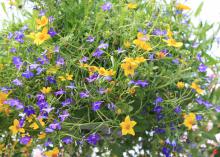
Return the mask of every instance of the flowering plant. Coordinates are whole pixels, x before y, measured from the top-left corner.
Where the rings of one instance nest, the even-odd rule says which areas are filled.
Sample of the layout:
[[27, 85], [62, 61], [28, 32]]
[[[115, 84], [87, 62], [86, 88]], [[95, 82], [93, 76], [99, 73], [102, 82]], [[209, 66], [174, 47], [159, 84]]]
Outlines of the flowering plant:
[[[10, 25], [2, 31], [0, 58], [1, 67], [0, 74], [1, 79], [0, 108], [1, 154], [27, 156], [34, 155], [53, 157], [61, 155], [80, 156], [86, 156], [91, 154], [112, 156], [135, 155], [143, 154], [147, 156], [180, 156], [185, 154], [204, 155], [199, 146], [205, 141], [206, 127], [213, 111], [219, 111], [219, 107], [209, 102], [211, 92], [216, 82], [216, 78], [207, 75], [207, 70], [212, 71], [213, 75], [217, 73], [215, 66], [218, 62], [207, 53], [215, 39], [206, 37], [207, 32], [213, 26], [203, 22], [197, 27], [193, 25], [190, 19], [190, 7], [176, 2], [172, 3], [158, 2], [154, 0], [144, 1], [139, 1], [109, 0], [108, 2], [92, 0], [70, 0], [66, 1], [42, 0], [33, 0], [34, 7], [30, 14], [26, 14], [27, 19], [20, 23]], [[21, 1], [16, 1], [11, 4], [13, 8], [20, 5]], [[94, 146], [98, 148], [96, 152]], [[206, 112], [208, 108], [210, 112]]]

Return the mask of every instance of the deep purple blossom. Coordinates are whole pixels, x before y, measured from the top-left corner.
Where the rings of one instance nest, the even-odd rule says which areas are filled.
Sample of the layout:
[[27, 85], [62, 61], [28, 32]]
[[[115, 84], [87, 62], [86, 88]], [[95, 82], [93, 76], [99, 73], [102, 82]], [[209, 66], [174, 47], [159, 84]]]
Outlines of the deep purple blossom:
[[29, 70], [33, 70], [35, 69], [40, 65], [38, 64], [30, 64], [29, 68], [31, 69]]
[[13, 80], [12, 83], [17, 86], [22, 86], [24, 84], [17, 78]]
[[37, 103], [36, 103], [42, 112], [43, 109], [48, 107], [49, 106], [47, 102], [43, 100], [41, 101], [37, 101]]
[[26, 135], [23, 137], [21, 137], [20, 142], [20, 144], [25, 145], [26, 145], [30, 142], [31, 138], [31, 137]]
[[23, 43], [24, 41], [23, 37], [24, 39], [24, 35], [22, 31], [16, 31], [14, 35], [14, 39], [20, 43]]
[[13, 64], [14, 64], [17, 69], [20, 69], [23, 63], [22, 59], [20, 57], [14, 56], [12, 59]]
[[54, 76], [47, 76], [46, 80], [51, 84], [56, 84], [56, 80]]
[[163, 147], [162, 149], [162, 153], [166, 156], [164, 157], [170, 157], [170, 154], [171, 150], [169, 148], [165, 147]]
[[66, 144], [71, 144], [73, 141], [72, 137], [68, 136], [63, 138], [62, 137], [62, 142]]
[[83, 56], [81, 60], [80, 58], [80, 63], [86, 63], [87, 62], [89, 58], [85, 56], [84, 57]]
[[205, 101], [201, 98], [196, 98], [196, 102], [200, 105], [202, 105], [204, 102]]
[[112, 8], [112, 4], [110, 2], [106, 2], [105, 4], [101, 6], [102, 10], [105, 11], [110, 11]]
[[215, 109], [215, 111], [219, 113], [220, 111], [220, 106], [216, 106]]
[[174, 59], [173, 58], [172, 63], [177, 64], [179, 64], [179, 62], [180, 64], [179, 59]]
[[24, 105], [19, 101], [21, 100], [15, 99], [9, 99], [5, 101], [4, 104], [7, 104], [11, 106], [11, 107], [15, 107], [17, 109], [23, 109], [24, 107]]
[[47, 133], [51, 133], [54, 132], [54, 129], [49, 128], [45, 128], [45, 132]]
[[13, 33], [11, 32], [10, 31], [7, 37], [9, 39], [11, 39], [13, 37]]
[[99, 110], [101, 106], [101, 104], [104, 102], [102, 101], [95, 101], [97, 102], [93, 102], [92, 105], [92, 110], [95, 111]]
[[24, 25], [21, 29], [22, 32], [23, 30], [23, 32], [27, 30], [28, 30], [28, 25]]
[[166, 30], [154, 29], [152, 33], [153, 35], [160, 36], [164, 36], [168, 33], [167, 32]]
[[68, 118], [70, 114], [69, 115], [68, 110], [65, 110], [62, 112], [63, 113], [58, 116], [62, 122], [67, 118]]
[[90, 43], [93, 43], [95, 40], [95, 38], [91, 36], [88, 36], [86, 41]]
[[37, 101], [41, 101], [45, 100], [45, 95], [41, 93], [36, 95]]
[[149, 54], [149, 58], [151, 61], [155, 59], [155, 54]]
[[54, 52], [58, 53], [60, 49], [60, 47], [59, 46], [55, 46], [54, 48]]
[[156, 134], [164, 134], [166, 132], [165, 129], [161, 128], [157, 128], [154, 130]]
[[11, 53], [15, 53], [17, 51], [16, 48], [15, 49], [14, 47], [10, 49], [10, 51]]
[[120, 47], [117, 49], [118, 54], [120, 54], [126, 51], [124, 50]]
[[155, 106], [153, 110], [155, 112], [158, 114], [163, 110], [163, 107], [159, 106]]
[[52, 37], [53, 37], [58, 34], [57, 33], [54, 29], [55, 28], [51, 28], [48, 30], [48, 34]]
[[48, 138], [48, 140], [43, 144], [47, 147], [49, 147], [50, 145], [50, 148], [53, 144], [50, 138]]
[[110, 46], [109, 45], [108, 43], [101, 42], [99, 46], [98, 45], [98, 49], [106, 49]]
[[24, 72], [23, 71], [22, 76], [28, 79], [32, 78], [33, 76], [34, 78], [34, 73], [28, 70]]
[[54, 93], [56, 97], [57, 96], [62, 95], [66, 93], [67, 92], [62, 89], [59, 90]]
[[203, 119], [202, 115], [196, 115], [196, 119], [197, 121], [201, 121]]
[[57, 130], [61, 130], [61, 126], [59, 122], [55, 121], [54, 122], [53, 124], [52, 122], [49, 126], [50, 129]]
[[98, 73], [95, 73], [90, 76], [85, 79], [90, 83], [93, 82], [98, 79], [99, 76]]
[[24, 115], [19, 121], [19, 127], [23, 127], [26, 120], [26, 117]]
[[206, 72], [207, 68], [208, 67], [204, 64], [200, 64], [198, 68], [199, 71], [202, 72]]
[[51, 23], [56, 19], [52, 16], [48, 16], [50, 17], [48, 19], [50, 23]]
[[42, 111], [44, 111], [49, 114], [49, 113], [56, 108], [49, 106], [46, 107], [48, 108], [43, 108]]
[[132, 80], [127, 84], [132, 84], [136, 86], [144, 87], [148, 86], [149, 83], [146, 81], [142, 80], [138, 80], [136, 81]]
[[174, 112], [178, 114], [182, 112], [182, 110], [180, 106], [177, 106], [174, 110]]
[[89, 144], [94, 145], [96, 145], [101, 138], [100, 137], [98, 134], [94, 133], [94, 134], [89, 135], [86, 140]]
[[24, 108], [24, 113], [28, 116], [33, 115], [31, 114], [35, 114], [35, 111], [33, 107], [32, 106], [28, 106]]
[[95, 49], [97, 50], [91, 55], [94, 57], [100, 58], [101, 56], [104, 52], [104, 51], [98, 48], [99, 49]]
[[63, 107], [70, 105], [73, 101], [73, 99], [72, 98], [68, 98], [62, 102], [61, 103]]
[[206, 101], [204, 101], [203, 104], [206, 108], [209, 108], [213, 106], [210, 102]]
[[49, 58], [48, 60], [47, 56], [43, 55], [42, 57], [37, 59], [37, 61], [41, 64], [49, 64]]
[[65, 64], [65, 62], [64, 58], [60, 57], [56, 60], [56, 65], [61, 66]]
[[89, 91], [84, 91], [79, 93], [80, 98], [88, 98], [89, 96]]
[[157, 97], [154, 103], [157, 105], [158, 104], [163, 102], [164, 101], [162, 97]]
[[39, 15], [40, 16], [45, 16], [46, 12], [46, 10], [40, 10]]
[[65, 88], [74, 89], [76, 88], [74, 83], [72, 81], [72, 84], [71, 82], [69, 86], [65, 86], [67, 87]]

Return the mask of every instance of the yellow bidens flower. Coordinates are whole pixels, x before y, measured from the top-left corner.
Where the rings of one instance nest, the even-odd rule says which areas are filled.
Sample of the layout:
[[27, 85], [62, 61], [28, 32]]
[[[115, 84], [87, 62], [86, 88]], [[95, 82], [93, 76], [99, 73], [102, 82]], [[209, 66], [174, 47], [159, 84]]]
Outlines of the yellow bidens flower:
[[[38, 126], [37, 122], [35, 122], [31, 124], [30, 127], [31, 128], [35, 130], [39, 128], [39, 124]], [[45, 123], [42, 118], [38, 120], [40, 121], [39, 122], [42, 127], [45, 126]]]
[[72, 75], [68, 73], [67, 72], [65, 76], [59, 76], [58, 78], [62, 81], [63, 81], [70, 80], [68, 81], [73, 80], [73, 75]]
[[173, 38], [166, 40], [162, 40], [167, 43], [168, 46], [172, 46], [177, 48], [182, 47], [183, 43], [182, 42], [178, 42], [174, 39]]
[[176, 6], [177, 10], [183, 10], [181, 11], [186, 10], [191, 10], [191, 8], [183, 4], [177, 4]]
[[125, 120], [123, 120], [125, 121], [120, 123], [120, 124], [122, 131], [122, 135], [125, 135], [130, 134], [134, 136], [135, 134], [135, 132], [133, 128], [137, 123], [135, 121], [131, 121], [129, 116], [126, 116]]
[[106, 69], [102, 67], [91, 66], [87, 64], [81, 64], [81, 66], [88, 69], [90, 75], [95, 74], [93, 73], [97, 72], [100, 74], [98, 75], [105, 76], [113, 76], [117, 73], [115, 71], [111, 69], [109, 70]]
[[135, 3], [128, 3], [127, 5], [128, 9], [136, 9], [138, 5]]
[[129, 41], [125, 41], [124, 44], [125, 48], [130, 48], [131, 44]]
[[0, 70], [2, 70], [4, 66], [3, 64], [0, 64]]
[[41, 90], [42, 93], [45, 94], [49, 94], [51, 92], [52, 88], [50, 87], [43, 87]]
[[9, 106], [10, 105], [5, 105], [4, 103], [7, 99], [10, 93], [8, 93], [0, 92], [0, 112], [4, 112], [7, 116], [8, 115], [10, 111]]
[[121, 63], [121, 67], [124, 71], [124, 73], [127, 77], [129, 75], [133, 76], [136, 68], [137, 68], [139, 64], [145, 61], [144, 57], [137, 57], [135, 58], [125, 58], [122, 64]]
[[46, 16], [42, 16], [41, 19], [37, 19], [36, 21], [37, 25], [37, 29], [38, 29], [47, 25], [48, 23], [48, 18]]
[[73, 75], [67, 73], [66, 76], [66, 80], [70, 80], [68, 81], [73, 80]]
[[178, 87], [176, 88], [183, 89], [185, 87], [185, 83], [183, 82], [177, 82], [176, 86]]
[[34, 43], [37, 45], [41, 45], [42, 43], [50, 38], [50, 35], [48, 34], [48, 30], [45, 26], [45, 28], [43, 28], [42, 32], [37, 32], [39, 33], [35, 34], [34, 38], [35, 37], [34, 39]]
[[168, 46], [172, 46], [178, 48], [182, 47], [183, 43], [182, 42], [178, 42], [174, 39], [173, 38], [173, 34], [170, 29], [171, 28], [168, 28], [167, 33], [168, 39], [166, 40], [163, 39], [163, 41], [167, 43]]
[[19, 121], [16, 119], [14, 119], [13, 124], [13, 125], [8, 128], [11, 130], [11, 131], [13, 135], [17, 134], [18, 132], [23, 133], [26, 131], [24, 129], [20, 127]]
[[46, 72], [48, 74], [56, 74], [59, 69], [59, 66], [53, 66], [49, 68]]
[[190, 131], [192, 128], [192, 127], [196, 122], [196, 115], [193, 113], [189, 113], [188, 115], [184, 115], [184, 123], [183, 123]]
[[151, 43], [145, 42], [149, 40], [149, 36], [147, 35], [145, 35], [141, 32], [139, 32], [137, 36], [137, 40], [136, 38], [133, 42], [137, 47], [146, 51], [148, 51], [152, 50], [152, 48], [150, 44]]
[[204, 92], [196, 82], [194, 82], [196, 81], [192, 82], [191, 87], [193, 89], [199, 94], [203, 94]]
[[43, 132], [38, 135], [38, 139], [42, 139], [46, 138], [46, 133]]
[[58, 157], [59, 153], [59, 150], [56, 146], [53, 150], [50, 150], [44, 153], [45, 156], [50, 157]]

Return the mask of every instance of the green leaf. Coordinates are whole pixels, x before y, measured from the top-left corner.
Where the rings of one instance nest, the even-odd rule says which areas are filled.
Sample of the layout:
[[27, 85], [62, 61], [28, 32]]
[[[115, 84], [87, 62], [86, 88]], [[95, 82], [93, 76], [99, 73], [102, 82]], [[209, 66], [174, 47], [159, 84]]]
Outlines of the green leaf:
[[5, 3], [3, 2], [2, 1], [1, 5], [5, 14], [8, 15], [6, 9]]
[[202, 10], [202, 8], [204, 4], [204, 2], [201, 2], [194, 15], [196, 17], [199, 15]]

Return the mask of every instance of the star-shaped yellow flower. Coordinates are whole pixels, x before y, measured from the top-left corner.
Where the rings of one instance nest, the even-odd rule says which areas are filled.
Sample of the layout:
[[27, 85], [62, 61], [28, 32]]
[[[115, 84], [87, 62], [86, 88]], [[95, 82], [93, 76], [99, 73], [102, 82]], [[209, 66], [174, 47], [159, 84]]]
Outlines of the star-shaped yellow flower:
[[43, 87], [41, 90], [42, 93], [45, 94], [49, 94], [51, 92], [52, 88], [50, 87]]
[[129, 116], [126, 116], [125, 120], [123, 120], [125, 121], [120, 123], [120, 124], [122, 131], [122, 135], [125, 135], [130, 134], [134, 136], [135, 134], [135, 132], [133, 128], [137, 123], [135, 121], [131, 121]]
[[17, 132], [23, 133], [26, 131], [24, 129], [20, 127], [19, 121], [16, 119], [14, 119], [13, 125], [8, 128], [11, 130], [11, 131], [13, 135], [19, 133]]

